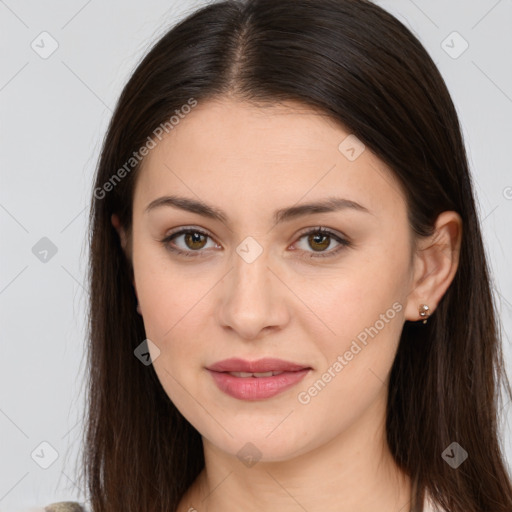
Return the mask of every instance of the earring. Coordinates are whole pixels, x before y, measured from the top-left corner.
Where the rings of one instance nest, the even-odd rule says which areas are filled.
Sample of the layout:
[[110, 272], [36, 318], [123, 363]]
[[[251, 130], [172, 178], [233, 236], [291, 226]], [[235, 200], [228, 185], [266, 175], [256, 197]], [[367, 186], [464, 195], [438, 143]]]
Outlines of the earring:
[[423, 319], [423, 324], [427, 324], [427, 320], [430, 314], [429, 311], [429, 306], [425, 304], [421, 304], [419, 307], [419, 314], [424, 320]]

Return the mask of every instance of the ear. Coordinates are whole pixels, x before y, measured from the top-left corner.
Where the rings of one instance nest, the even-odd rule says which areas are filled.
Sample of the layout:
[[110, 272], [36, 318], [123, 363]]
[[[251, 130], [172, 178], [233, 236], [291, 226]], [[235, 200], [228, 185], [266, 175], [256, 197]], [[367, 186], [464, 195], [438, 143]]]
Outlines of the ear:
[[119, 218], [117, 214], [112, 214], [111, 217], [111, 222], [120, 237], [121, 245], [125, 253], [127, 252], [127, 240], [126, 233], [123, 227], [120, 222]]
[[[112, 214], [111, 218], [111, 222], [113, 226], [116, 230], [119, 236], [121, 245], [126, 256], [129, 261], [131, 258], [127, 245], [127, 237], [126, 232], [124, 228], [121, 223], [117, 214]], [[137, 294], [134, 277], [133, 272], [133, 267], [132, 269], [132, 283], [134, 287], [136, 296]]]
[[460, 215], [454, 211], [445, 211], [440, 214], [436, 220], [434, 233], [430, 236], [419, 240], [414, 256], [414, 269], [411, 290], [408, 296], [405, 311], [405, 320], [416, 321], [421, 320], [418, 309], [421, 304], [426, 304], [429, 308], [429, 313], [432, 314], [451, 283], [458, 267], [462, 234], [462, 221]]

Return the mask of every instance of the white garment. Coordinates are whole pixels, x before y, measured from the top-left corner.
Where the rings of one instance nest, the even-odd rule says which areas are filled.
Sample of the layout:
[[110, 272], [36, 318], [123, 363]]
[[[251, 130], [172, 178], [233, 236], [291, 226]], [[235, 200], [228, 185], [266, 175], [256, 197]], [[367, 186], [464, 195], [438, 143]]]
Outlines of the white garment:
[[423, 512], [446, 512], [446, 510], [437, 506], [434, 506], [434, 505], [428, 493], [426, 493], [423, 508]]

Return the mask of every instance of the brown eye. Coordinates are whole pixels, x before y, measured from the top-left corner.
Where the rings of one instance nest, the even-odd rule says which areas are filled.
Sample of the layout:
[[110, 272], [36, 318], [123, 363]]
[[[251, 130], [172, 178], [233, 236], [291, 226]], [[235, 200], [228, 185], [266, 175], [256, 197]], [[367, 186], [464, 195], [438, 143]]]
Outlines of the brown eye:
[[325, 234], [316, 233], [308, 235], [308, 242], [312, 248], [316, 251], [321, 251], [329, 247], [330, 243], [330, 236]]
[[[350, 241], [325, 228], [320, 227], [315, 229], [311, 229], [300, 236], [299, 240], [307, 238], [306, 247], [301, 249], [301, 257], [308, 258], [331, 257], [336, 255], [343, 249], [352, 245]], [[161, 243], [166, 249], [181, 256], [194, 257], [207, 256], [210, 251], [202, 250], [206, 247], [208, 240], [212, 240], [213, 248], [220, 248], [217, 244], [213, 242], [212, 237], [207, 233], [197, 229], [183, 229], [166, 237]], [[338, 246], [331, 250], [327, 250], [331, 245], [334, 241]], [[183, 245], [180, 246], [177, 242], [183, 236]]]
[[[317, 228], [303, 233], [299, 240], [307, 237], [305, 247], [299, 247], [304, 255], [301, 257], [309, 258], [329, 257], [337, 255], [343, 249], [351, 246], [351, 242], [348, 240], [325, 228], [319, 227]], [[338, 245], [338, 246], [331, 250], [327, 250], [333, 241]]]
[[206, 242], [206, 236], [201, 233], [197, 232], [187, 232], [184, 236], [184, 240], [187, 247], [193, 250], [197, 250], [203, 248]]
[[[197, 229], [183, 229], [168, 236], [163, 240], [160, 241], [166, 249], [179, 255], [194, 257], [206, 255], [207, 251], [203, 250], [206, 246], [207, 242], [211, 238], [208, 234]], [[183, 239], [183, 240], [179, 245], [177, 242]]]

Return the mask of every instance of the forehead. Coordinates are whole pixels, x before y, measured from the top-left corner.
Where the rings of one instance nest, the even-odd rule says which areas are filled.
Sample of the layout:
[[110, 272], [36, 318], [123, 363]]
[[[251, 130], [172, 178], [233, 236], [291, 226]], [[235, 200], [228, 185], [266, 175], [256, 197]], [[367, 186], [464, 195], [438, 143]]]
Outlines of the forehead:
[[404, 207], [403, 197], [397, 181], [387, 167], [348, 131], [325, 114], [295, 102], [263, 107], [227, 99], [200, 103], [173, 128], [145, 157], [137, 182], [134, 209], [142, 210], [152, 200], [161, 195], [177, 193], [191, 197], [197, 196], [215, 203], [221, 201], [224, 209], [236, 204], [242, 208], [271, 209], [300, 202], [303, 197], [305, 202], [331, 195], [339, 195], [362, 203], [376, 211]]

